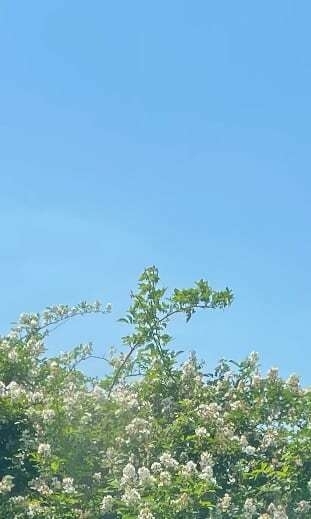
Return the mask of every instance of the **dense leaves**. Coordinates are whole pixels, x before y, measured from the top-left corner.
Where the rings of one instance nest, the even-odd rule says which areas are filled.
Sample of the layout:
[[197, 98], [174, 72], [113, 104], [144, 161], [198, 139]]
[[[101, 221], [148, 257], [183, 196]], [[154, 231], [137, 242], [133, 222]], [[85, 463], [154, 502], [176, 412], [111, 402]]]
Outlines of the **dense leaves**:
[[[80, 345], [71, 352], [52, 358], [45, 357], [45, 340], [49, 332], [61, 322], [79, 315], [110, 312], [110, 304], [105, 309], [97, 302], [93, 304], [82, 303], [73, 308], [62, 305], [49, 308], [41, 314], [24, 314], [10, 332], [0, 340], [0, 519], [119, 519], [174, 519], [243, 518], [280, 519], [311, 516], [311, 391], [301, 388], [295, 374], [283, 381], [274, 367], [264, 376], [260, 373], [257, 354], [253, 353], [242, 363], [222, 360], [209, 374], [194, 353], [181, 365], [178, 354], [170, 348], [169, 322], [177, 314], [184, 315], [187, 322], [199, 310], [224, 309], [233, 302], [231, 290], [215, 291], [203, 279], [189, 289], [175, 289], [170, 296], [159, 284], [158, 270], [153, 266], [145, 270], [140, 279], [137, 292], [133, 293], [130, 307], [123, 321], [129, 328], [119, 352], [111, 352], [109, 356], [95, 355], [90, 344]], [[81, 368], [83, 360], [93, 356], [109, 362], [111, 372], [101, 379], [86, 377]]]

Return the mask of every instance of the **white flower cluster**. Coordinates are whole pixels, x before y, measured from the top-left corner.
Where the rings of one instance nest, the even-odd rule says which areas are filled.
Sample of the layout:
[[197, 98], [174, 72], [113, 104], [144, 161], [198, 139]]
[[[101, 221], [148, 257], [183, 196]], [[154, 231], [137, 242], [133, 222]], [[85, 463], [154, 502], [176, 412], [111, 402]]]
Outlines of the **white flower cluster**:
[[154, 478], [151, 474], [149, 469], [146, 467], [143, 466], [138, 469], [139, 484], [143, 487], [147, 487], [153, 484], [154, 482]]
[[252, 519], [256, 513], [257, 511], [257, 507], [255, 501], [251, 498], [247, 498], [245, 501], [243, 508], [244, 516], [245, 514], [245, 519]]
[[121, 482], [121, 486], [130, 486], [135, 485], [137, 478], [136, 470], [133, 464], [129, 463], [124, 467]]
[[44, 456], [42, 457], [47, 457], [51, 456], [51, 445], [47, 443], [40, 443], [37, 450], [38, 454]]
[[218, 403], [214, 402], [212, 402], [208, 404], [200, 404], [198, 410], [197, 409], [198, 415], [199, 417], [207, 421], [211, 420], [212, 421], [218, 421], [222, 419], [221, 414], [221, 407]]
[[127, 506], [132, 507], [136, 505], [140, 502], [141, 498], [141, 496], [138, 490], [134, 488], [126, 488], [121, 498], [122, 500]]
[[231, 496], [227, 493], [225, 493], [225, 495], [221, 498], [219, 500], [217, 505], [219, 510], [222, 512], [228, 512], [230, 508], [232, 500]]
[[216, 484], [216, 480], [215, 480], [213, 472], [214, 462], [210, 453], [206, 452], [202, 452], [201, 454], [200, 461], [201, 472], [200, 477], [202, 479], [208, 481], [213, 484]]
[[159, 458], [161, 464], [164, 468], [169, 469], [177, 469], [179, 465], [179, 462], [168, 452], [164, 452]]
[[27, 397], [27, 393], [24, 387], [15, 381], [13, 379], [9, 384], [5, 385], [1, 380], [0, 383], [0, 397], [9, 397], [14, 400], [17, 400], [23, 397]]
[[148, 507], [145, 507], [141, 509], [138, 516], [138, 519], [155, 519], [155, 517], [151, 512]]
[[70, 494], [72, 494], [76, 492], [76, 490], [74, 486], [74, 479], [71, 477], [64, 477], [62, 481], [62, 487], [65, 493]]
[[146, 438], [150, 435], [150, 427], [148, 421], [144, 419], [137, 417], [135, 417], [125, 428], [126, 432], [131, 438], [135, 438], [141, 441], [142, 440]]
[[14, 486], [13, 480], [14, 478], [10, 475], [5, 475], [0, 482], [0, 494], [3, 494], [10, 493]]
[[137, 394], [134, 389], [128, 386], [124, 385], [117, 385], [111, 394], [111, 399], [118, 403], [118, 409], [116, 413], [117, 417], [122, 409], [122, 411], [133, 410], [139, 410], [139, 404]]
[[107, 495], [102, 499], [101, 506], [101, 511], [105, 513], [111, 511], [113, 507], [113, 498], [111, 495]]

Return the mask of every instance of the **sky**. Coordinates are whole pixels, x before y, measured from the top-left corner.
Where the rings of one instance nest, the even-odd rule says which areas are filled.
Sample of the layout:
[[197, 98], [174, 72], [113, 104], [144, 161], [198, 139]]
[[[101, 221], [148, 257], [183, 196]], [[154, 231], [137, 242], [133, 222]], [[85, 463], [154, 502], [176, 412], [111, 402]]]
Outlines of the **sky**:
[[[195, 349], [212, 367], [220, 357], [242, 360], [252, 350], [259, 351], [263, 370], [277, 365], [284, 377], [293, 372], [300, 374], [304, 383], [310, 385], [311, 242], [310, 237], [311, 206], [310, 141], [311, 119], [311, 4], [308, 0], [216, 1], [127, 1], [33, 0], [16, 3], [3, 0], [0, 6], [0, 223], [1, 232], [0, 277], [2, 296], [0, 303], [0, 331], [4, 334], [22, 311], [39, 311], [49, 304], [99, 299], [112, 303], [113, 311], [109, 316], [85, 319], [62, 328], [49, 339], [49, 353], [65, 350], [84, 340], [93, 340], [98, 354], [120, 343], [120, 336], [128, 331], [115, 321], [124, 314], [140, 273], [146, 266], [156, 264], [165, 287], [188, 287], [203, 276], [217, 290], [229, 285], [236, 297], [231, 310], [199, 314], [187, 325], [179, 318], [173, 325], [174, 347], [188, 351]], [[106, 368], [98, 361], [85, 366], [91, 373], [100, 375]]]

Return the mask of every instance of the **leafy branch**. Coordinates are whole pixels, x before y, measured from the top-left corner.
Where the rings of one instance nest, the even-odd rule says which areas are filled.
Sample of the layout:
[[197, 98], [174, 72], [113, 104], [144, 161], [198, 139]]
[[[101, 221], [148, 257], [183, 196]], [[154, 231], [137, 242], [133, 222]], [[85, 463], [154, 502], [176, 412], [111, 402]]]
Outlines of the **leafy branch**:
[[185, 314], [187, 323], [198, 309], [223, 309], [231, 305], [233, 298], [233, 292], [228, 288], [221, 291], [215, 291], [209, 286], [208, 282], [202, 279], [194, 284], [194, 288], [184, 289], [175, 289], [170, 297], [165, 297], [166, 288], [159, 288], [159, 275], [158, 270], [154, 265], [145, 269], [139, 279], [138, 289], [137, 293], [131, 293], [132, 303], [125, 317], [118, 320], [134, 327], [132, 334], [127, 335], [122, 338], [129, 350], [122, 362], [115, 371], [109, 391], [109, 395], [124, 372], [129, 361], [137, 350], [138, 354], [136, 361], [139, 364], [143, 364], [144, 359], [150, 360], [150, 356], [159, 359], [162, 363], [165, 370], [169, 371], [172, 357], [167, 348], [172, 338], [167, 332], [167, 327], [172, 317], [178, 314]]

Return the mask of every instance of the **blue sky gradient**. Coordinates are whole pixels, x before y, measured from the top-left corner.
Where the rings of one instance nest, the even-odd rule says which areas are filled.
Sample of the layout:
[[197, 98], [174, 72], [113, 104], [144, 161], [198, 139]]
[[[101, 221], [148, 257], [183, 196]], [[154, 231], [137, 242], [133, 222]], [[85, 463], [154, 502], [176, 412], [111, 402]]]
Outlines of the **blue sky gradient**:
[[[212, 365], [222, 356], [241, 360], [251, 350], [259, 351], [264, 369], [277, 364], [284, 376], [297, 371], [311, 385], [310, 314], [311, 264], [310, 217], [311, 200], [310, 149], [311, 105], [310, 2], [278, 0], [273, 2], [217, 1], [124, 2], [36, 0], [18, 3], [2, 2], [0, 8], [0, 129], [1, 169], [0, 210], [2, 243], [0, 278], [2, 293], [0, 308], [2, 333], [21, 311], [38, 311], [48, 304], [99, 298], [113, 303], [114, 313], [105, 319], [92, 319], [67, 326], [50, 339], [50, 352], [69, 347], [79, 340], [94, 339], [98, 352], [117, 342], [123, 331], [113, 322], [125, 311], [131, 290], [144, 266], [157, 264], [165, 286], [186, 286], [204, 276], [218, 289], [229, 284], [237, 297], [230, 312], [197, 316], [187, 327], [179, 319], [174, 327], [176, 348], [195, 349]], [[100, 374], [103, 367], [91, 362], [89, 371]]]

